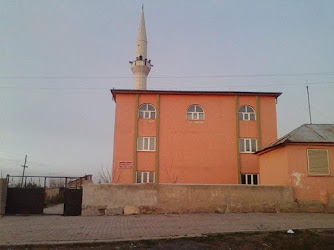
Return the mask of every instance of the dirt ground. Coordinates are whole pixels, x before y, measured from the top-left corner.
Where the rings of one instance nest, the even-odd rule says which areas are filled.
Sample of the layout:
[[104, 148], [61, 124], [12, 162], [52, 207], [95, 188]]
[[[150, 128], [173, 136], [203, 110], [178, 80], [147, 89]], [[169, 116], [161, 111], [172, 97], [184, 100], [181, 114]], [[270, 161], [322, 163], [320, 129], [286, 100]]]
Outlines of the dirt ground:
[[11, 247], [6, 249], [62, 249], [66, 250], [73, 249], [139, 249], [334, 249], [334, 229], [321, 230], [295, 230], [293, 234], [287, 234], [287, 232], [264, 232], [242, 233], [231, 233], [211, 235], [207, 235], [202, 237], [169, 239], [157, 240], [150, 240], [134, 241], [92, 244], [82, 244], [58, 246], [41, 246], [35, 247], [31, 246], [21, 247]]

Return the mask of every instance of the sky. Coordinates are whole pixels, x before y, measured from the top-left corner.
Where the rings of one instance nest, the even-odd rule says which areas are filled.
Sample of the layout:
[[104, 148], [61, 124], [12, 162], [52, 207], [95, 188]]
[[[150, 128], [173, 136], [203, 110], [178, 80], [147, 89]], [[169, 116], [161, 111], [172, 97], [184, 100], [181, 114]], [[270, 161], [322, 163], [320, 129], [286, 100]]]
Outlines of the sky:
[[277, 104], [278, 136], [282, 136], [304, 123], [309, 123], [306, 81], [309, 85], [312, 119], [313, 123], [334, 123], [333, 99], [334, 93], [334, 1], [291, 0], [287, 1], [246, 0], [226, 1], [181, 1], [177, 0], [165, 1], [80, 0], [34, 1], [0, 0], [0, 175], [21, 175], [24, 156], [28, 155], [26, 175], [80, 176], [92, 173], [96, 180], [100, 168], [112, 168], [115, 105], [110, 94], [111, 88], [133, 89], [134, 81], [128, 61], [135, 59], [135, 44], [142, 2], [144, 6], [148, 39], [148, 57], [154, 65], [148, 79], [148, 89], [178, 90], [265, 91], [282, 92]]

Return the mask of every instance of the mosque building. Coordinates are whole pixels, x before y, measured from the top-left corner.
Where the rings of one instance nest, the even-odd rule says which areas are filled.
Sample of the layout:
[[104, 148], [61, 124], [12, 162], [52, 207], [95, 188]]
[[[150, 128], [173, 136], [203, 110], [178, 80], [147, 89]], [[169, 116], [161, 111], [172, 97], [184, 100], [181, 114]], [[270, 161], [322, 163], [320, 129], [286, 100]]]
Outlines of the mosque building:
[[111, 93], [116, 105], [114, 136], [113, 169], [113, 182], [126, 184], [139, 183], [177, 183], [200, 184], [242, 184], [257, 185], [261, 183], [261, 179], [259, 175], [259, 158], [254, 153], [277, 139], [276, 102], [281, 93], [273, 92], [244, 92], [222, 91], [173, 91], [151, 90], [147, 89], [147, 78], [153, 65], [147, 56], [147, 38], [145, 24], [144, 12], [142, 10], [136, 44], [136, 60], [130, 61], [131, 69], [135, 77], [134, 89], [112, 89]]

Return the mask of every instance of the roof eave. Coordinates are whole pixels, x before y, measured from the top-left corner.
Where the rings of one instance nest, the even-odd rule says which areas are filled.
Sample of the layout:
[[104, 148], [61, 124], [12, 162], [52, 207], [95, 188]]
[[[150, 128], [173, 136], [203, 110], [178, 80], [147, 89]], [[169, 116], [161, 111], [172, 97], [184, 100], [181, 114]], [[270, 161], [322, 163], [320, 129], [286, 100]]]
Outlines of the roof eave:
[[256, 152], [253, 154], [260, 155], [267, 153], [276, 149], [279, 148], [290, 145], [299, 145], [303, 144], [314, 145], [321, 145], [326, 144], [324, 145], [332, 144], [334, 147], [334, 142], [294, 142], [288, 141], [283, 143], [274, 145], [263, 149]]
[[116, 94], [114, 93], [114, 89], [110, 89], [110, 91], [112, 95], [113, 100], [116, 102]]
[[289, 144], [285, 142], [283, 143], [274, 145], [260, 150], [256, 152], [255, 151], [255, 155], [261, 155], [267, 153], [281, 147], [287, 146], [285, 145]]
[[118, 94], [141, 94], [139, 93], [146, 94], [167, 94], [188, 95], [192, 95], [190, 94], [197, 95], [252, 95], [257, 96], [255, 95], [264, 96], [271, 96], [276, 98], [276, 99], [283, 93], [281, 92], [253, 92], [231, 91], [193, 91], [163, 90], [143, 90], [123, 89], [112, 89], [111, 92], [115, 100], [115, 95]]

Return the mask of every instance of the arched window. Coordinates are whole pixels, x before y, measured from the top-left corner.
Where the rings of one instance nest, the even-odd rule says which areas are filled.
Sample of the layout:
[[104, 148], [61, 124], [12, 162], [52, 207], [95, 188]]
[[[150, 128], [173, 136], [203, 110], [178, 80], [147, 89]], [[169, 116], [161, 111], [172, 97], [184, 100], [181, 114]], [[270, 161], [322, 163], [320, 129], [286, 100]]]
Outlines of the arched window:
[[191, 105], [187, 110], [187, 119], [190, 120], [204, 120], [204, 113], [203, 108], [198, 105]]
[[240, 120], [255, 120], [255, 114], [254, 109], [250, 106], [241, 106], [238, 112], [239, 121]]
[[156, 117], [156, 111], [154, 106], [150, 104], [142, 104], [139, 108], [139, 118], [150, 119], [155, 119]]

